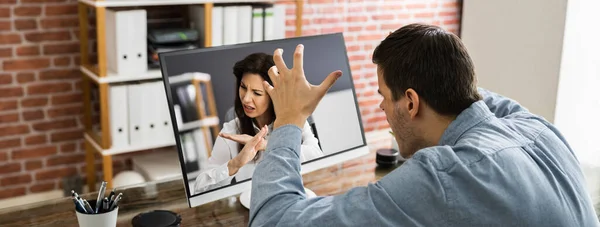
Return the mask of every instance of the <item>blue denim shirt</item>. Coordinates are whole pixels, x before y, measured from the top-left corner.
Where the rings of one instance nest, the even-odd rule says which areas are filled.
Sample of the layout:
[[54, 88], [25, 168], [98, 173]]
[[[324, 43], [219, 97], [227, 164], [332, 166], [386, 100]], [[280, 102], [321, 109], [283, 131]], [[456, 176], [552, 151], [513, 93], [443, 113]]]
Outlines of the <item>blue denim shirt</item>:
[[418, 151], [402, 165], [375, 183], [351, 189], [344, 194], [306, 199], [300, 172], [299, 154], [301, 141], [301, 129], [292, 125], [285, 125], [272, 132], [264, 160], [256, 167], [253, 177], [249, 221], [251, 226], [458, 226], [600, 226], [585, 186], [584, 178], [574, 153], [556, 128], [541, 117], [532, 114], [516, 102], [479, 88], [484, 100], [474, 103], [454, 120], [445, 131], [437, 146], [425, 148]]

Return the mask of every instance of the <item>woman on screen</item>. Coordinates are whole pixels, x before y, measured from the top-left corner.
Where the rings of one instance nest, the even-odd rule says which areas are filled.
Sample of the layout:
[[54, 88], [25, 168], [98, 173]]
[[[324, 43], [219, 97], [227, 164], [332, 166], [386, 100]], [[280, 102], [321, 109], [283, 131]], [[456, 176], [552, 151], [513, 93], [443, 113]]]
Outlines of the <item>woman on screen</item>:
[[[215, 142], [211, 156], [208, 160], [209, 166], [204, 168], [196, 180], [193, 192], [198, 193], [251, 178], [256, 164], [261, 161], [262, 155], [267, 146], [269, 134], [265, 138], [258, 152], [254, 154], [240, 154], [245, 143], [251, 139], [263, 126], [268, 125], [268, 134], [272, 131], [272, 125], [276, 117], [271, 100], [262, 85], [263, 81], [273, 84], [268, 75], [268, 70], [275, 65], [271, 56], [263, 53], [255, 53], [248, 56], [234, 65], [233, 70], [236, 80], [237, 91], [234, 106], [236, 118], [224, 124], [219, 136]], [[323, 156], [322, 152], [308, 122], [304, 126], [302, 136], [302, 145], [300, 156], [302, 162]]]

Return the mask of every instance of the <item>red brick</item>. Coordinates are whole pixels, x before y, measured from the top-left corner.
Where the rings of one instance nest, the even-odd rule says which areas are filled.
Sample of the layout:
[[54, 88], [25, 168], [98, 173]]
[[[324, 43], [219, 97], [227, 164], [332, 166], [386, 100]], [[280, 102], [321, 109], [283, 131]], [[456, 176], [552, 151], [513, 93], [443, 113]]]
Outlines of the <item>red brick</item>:
[[53, 41], [62, 41], [71, 40], [71, 35], [69, 31], [47, 31], [43, 32], [33, 32], [27, 33], [24, 35], [26, 40], [30, 42], [34, 42]]
[[455, 24], [459, 24], [460, 23], [459, 19], [452, 19], [448, 20], [444, 20], [443, 23], [445, 25]]
[[49, 169], [47, 168], [42, 171], [38, 171], [35, 175], [35, 179], [38, 181], [43, 180], [54, 179], [71, 176], [75, 175], [77, 173], [77, 169], [74, 167], [60, 167], [62, 168]]
[[21, 164], [19, 163], [3, 163], [5, 164], [0, 164], [0, 175], [8, 174], [9, 173], [20, 172], [21, 170]]
[[4, 111], [17, 109], [18, 105], [17, 101], [15, 100], [4, 100], [6, 101], [0, 100], [0, 111]]
[[444, 12], [439, 12], [439, 16], [446, 17], [446, 16], [457, 17], [458, 13], [455, 11], [442, 11]]
[[38, 83], [30, 85], [27, 86], [27, 93], [28, 95], [41, 94], [49, 94], [54, 93], [67, 92], [72, 91], [72, 87], [71, 83], [67, 82], [61, 82], [57, 83]]
[[8, 47], [9, 48], [0, 48], [0, 58], [9, 58], [13, 56], [12, 48]]
[[78, 93], [69, 94], [59, 95], [55, 95], [51, 98], [52, 102], [51, 100], [52, 105], [56, 105], [74, 103], [81, 103], [82, 101], [82, 93], [78, 92]]
[[8, 151], [1, 152], [0, 150], [0, 162], [4, 162], [3, 163], [7, 161], [8, 159]]
[[30, 186], [29, 190], [33, 193], [48, 191], [56, 189], [56, 183], [54, 182], [46, 182], [42, 183], [37, 183], [34, 185]]
[[50, 66], [50, 60], [47, 58], [35, 58], [33, 59], [25, 59], [7, 60], [3, 62], [3, 66], [4, 70], [10, 71], [21, 70], [30, 70], [46, 68]]
[[26, 98], [21, 100], [21, 106], [24, 107], [33, 107], [44, 106], [48, 104], [48, 98], [46, 97], [36, 97], [32, 98]]
[[0, 199], [12, 198], [13, 197], [25, 195], [26, 189], [25, 191], [25, 187], [19, 187], [15, 188], [4, 188], [0, 189]]
[[52, 133], [51, 138], [51, 142], [53, 143], [57, 142], [75, 140], [82, 139], [83, 137], [83, 131], [79, 129], [74, 130], [66, 131]]
[[[18, 122], [19, 118], [19, 114], [17, 113], [10, 113], [8, 114], [0, 114], [0, 124], [5, 124], [14, 122]], [[2, 147], [1, 145], [0, 148]]]
[[55, 57], [53, 61], [54, 66], [69, 66], [71, 62], [71, 57], [67, 56], [64, 56], [60, 57]]
[[85, 155], [81, 153], [75, 153], [71, 155], [63, 155], [59, 156], [51, 157], [46, 161], [46, 165], [49, 166], [63, 165], [74, 164], [84, 163], [85, 161]]
[[43, 49], [43, 53], [47, 55], [54, 54], [68, 54], [79, 53], [80, 46], [79, 42], [73, 42], [69, 43], [53, 44], [48, 44], [44, 45]]
[[74, 118], [70, 119], [58, 120], [39, 122], [40, 123], [34, 123], [32, 126], [33, 129], [37, 131], [46, 131], [50, 130], [57, 129], [71, 128], [77, 126], [77, 122]]
[[0, 88], [0, 98], [14, 97], [18, 97], [23, 96], [23, 88], [21, 87], [10, 87], [6, 88]]
[[18, 30], [30, 30], [37, 29], [37, 22], [34, 20], [36, 19], [18, 19], [14, 21], [15, 25], [15, 28]]
[[392, 20], [396, 17], [395, 16], [394, 14], [375, 14], [377, 15], [372, 15], [372, 17], [370, 17], [374, 20], [384, 20], [382, 21]]
[[40, 54], [40, 50], [39, 46], [35, 45], [31, 46], [21, 46], [16, 48], [16, 52], [18, 56], [35, 56]]
[[75, 143], [67, 143], [60, 146], [60, 152], [63, 153], [68, 153], [75, 152], [77, 147], [77, 144]]
[[45, 14], [48, 15], [70, 15], [77, 14], [78, 11], [77, 4], [65, 4], [63, 5], [46, 5], [45, 10]]
[[45, 29], [56, 28], [73, 28], [78, 27], [79, 23], [77, 15], [72, 16], [74, 17], [67, 17], [51, 18], [47, 18], [43, 19], [40, 21], [41, 25], [41, 27]]
[[384, 37], [384, 35], [376, 34], [374, 35], [360, 35], [357, 37], [358, 41], [379, 41], [383, 39]]
[[352, 61], [361, 61], [366, 59], [367, 58], [363, 55], [359, 55], [361, 54], [357, 55], [353, 55], [349, 56], [349, 60]]
[[0, 185], [4, 187], [7, 186], [15, 185], [24, 184], [30, 183], [32, 180], [31, 174], [27, 173], [25, 174], [18, 175], [7, 177], [3, 177], [0, 181]]
[[38, 6], [16, 6], [13, 12], [15, 16], [40, 16], [42, 8]]
[[11, 22], [9, 21], [0, 21], [0, 31], [10, 31], [12, 28]]
[[43, 144], [47, 143], [47, 139], [45, 134], [40, 134], [42, 135], [35, 135], [29, 136], [25, 138], [25, 144], [28, 145], [32, 145]]
[[368, 17], [366, 16], [362, 16], [363, 15], [359, 16], [348, 16], [346, 19], [347, 22], [354, 23], [362, 23], [368, 21]]
[[65, 2], [69, 0], [20, 0], [21, 3], [54, 3]]
[[0, 74], [0, 85], [4, 85], [11, 84], [13, 80], [11, 74]]
[[29, 159], [34, 158], [47, 157], [57, 153], [57, 147], [53, 145], [49, 146], [47, 146], [31, 148], [27, 148], [13, 151], [12, 153], [12, 157], [14, 160], [23, 159]]
[[417, 3], [413, 4], [408, 4], [407, 3], [406, 8], [410, 10], [419, 9], [423, 9], [427, 7], [427, 5], [422, 3]]
[[39, 79], [42, 80], [58, 80], [73, 79], [80, 78], [81, 75], [79, 70], [77, 69], [50, 69], [52, 70], [41, 71], [39, 75]]
[[0, 7], [0, 18], [7, 18], [11, 17], [11, 12], [9, 7]]
[[19, 72], [16, 77], [18, 82], [22, 84], [23, 83], [31, 82], [35, 80], [35, 75], [34, 73], [26, 72]]
[[30, 121], [34, 120], [43, 119], [44, 117], [44, 112], [41, 110], [34, 110], [32, 111], [24, 111], [22, 112], [22, 116], [25, 121]]
[[8, 4], [6, 5], [10, 4], [14, 4], [18, 1], [16, 0], [0, 0], [0, 4]]
[[41, 160], [30, 160], [25, 163], [25, 169], [29, 171], [32, 170], [39, 169], [43, 167], [43, 164]]
[[421, 13], [417, 13], [414, 15], [416, 19], [417, 18], [432, 18], [434, 17], [434, 13], [432, 12], [423, 12]]
[[11, 44], [17, 44], [21, 43], [21, 38], [19, 34], [14, 34], [14, 33], [12, 34], [0, 34], [0, 45]]
[[19, 138], [13, 138], [11, 139], [6, 139], [0, 140], [0, 150], [3, 149], [11, 148], [13, 147], [17, 147], [21, 146], [21, 139]]
[[68, 116], [76, 116], [82, 114], [83, 109], [82, 105], [75, 105], [77, 106], [73, 106], [65, 107], [55, 108], [47, 110], [48, 117], [50, 118], [54, 118]]

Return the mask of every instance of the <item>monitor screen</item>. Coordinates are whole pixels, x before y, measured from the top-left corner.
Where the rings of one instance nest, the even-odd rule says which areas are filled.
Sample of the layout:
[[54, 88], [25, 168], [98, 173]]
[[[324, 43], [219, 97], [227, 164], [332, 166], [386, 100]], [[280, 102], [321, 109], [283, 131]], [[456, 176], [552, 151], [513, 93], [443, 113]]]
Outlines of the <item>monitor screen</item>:
[[368, 153], [361, 119], [342, 33], [309, 36], [198, 49], [173, 51], [159, 54], [159, 58], [174, 130], [187, 196], [191, 207], [250, 190], [251, 179], [254, 168], [260, 162], [263, 149], [250, 158], [237, 157], [243, 145], [219, 134], [239, 135], [242, 142], [256, 132], [261, 125], [270, 126], [275, 117], [268, 95], [260, 85], [264, 80], [268, 80], [267, 70], [273, 65], [272, 54], [278, 47], [284, 50], [283, 57], [288, 67], [292, 67], [293, 52], [298, 44], [304, 44], [304, 68], [307, 80], [313, 84], [320, 84], [332, 71], [341, 70], [343, 74], [324, 97], [313, 113], [307, 120], [303, 129], [301, 157], [302, 174], [348, 160]]

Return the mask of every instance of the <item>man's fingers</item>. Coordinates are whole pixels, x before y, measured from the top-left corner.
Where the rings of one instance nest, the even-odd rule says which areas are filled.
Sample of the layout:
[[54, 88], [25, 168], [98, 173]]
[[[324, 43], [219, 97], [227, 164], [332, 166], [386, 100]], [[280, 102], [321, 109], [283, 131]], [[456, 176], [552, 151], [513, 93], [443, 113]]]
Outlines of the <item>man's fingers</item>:
[[269, 68], [268, 72], [267, 72], [274, 86], [277, 86], [280, 74], [279, 76], [278, 66], [271, 66], [273, 67]]
[[263, 86], [269, 96], [269, 97], [273, 97], [273, 94], [272, 94], [274, 87], [270, 85], [267, 81], [263, 81]]
[[279, 48], [275, 50], [273, 55], [273, 59], [276, 66], [279, 71], [279, 74], [282, 74], [287, 73], [288, 69], [289, 70], [284, 61], [282, 55], [283, 53], [283, 49]]
[[322, 96], [323, 95], [334, 85], [334, 83], [341, 77], [342, 73], [342, 72], [338, 70], [339, 71], [335, 71], [329, 74], [322, 83], [318, 86]]
[[298, 44], [296, 48], [294, 54], [293, 63], [293, 67], [296, 69], [303, 69], [303, 59], [304, 47], [302, 44]]

